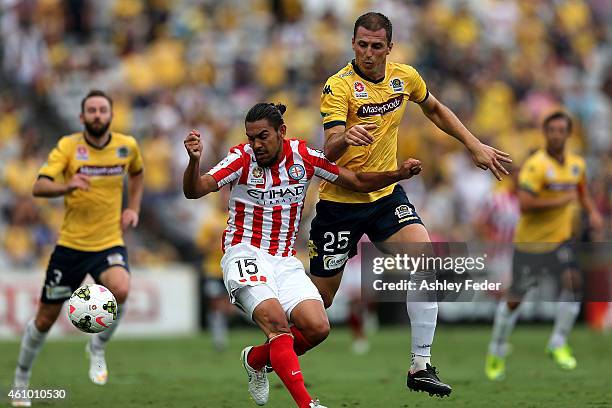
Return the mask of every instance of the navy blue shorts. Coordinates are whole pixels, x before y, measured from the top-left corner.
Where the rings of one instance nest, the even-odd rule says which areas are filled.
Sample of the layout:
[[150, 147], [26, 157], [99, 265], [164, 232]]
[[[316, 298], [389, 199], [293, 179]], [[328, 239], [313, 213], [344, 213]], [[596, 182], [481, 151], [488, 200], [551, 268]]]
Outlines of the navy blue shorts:
[[512, 279], [512, 283], [509, 292], [511, 298], [522, 298], [530, 288], [538, 286], [542, 279], [547, 276], [552, 276], [558, 282], [565, 271], [569, 269], [578, 271], [574, 244], [570, 241], [566, 241], [553, 250], [545, 253], [535, 253], [525, 252], [515, 248], [513, 256]]
[[411, 224], [423, 224], [414, 207], [410, 202], [401, 186], [396, 185], [393, 192], [389, 195], [370, 203], [344, 203], [321, 200], [316, 204], [316, 215], [312, 222], [309, 241], [310, 272], [313, 276], [322, 277], [332, 277], [343, 271], [346, 261], [357, 254], [357, 245], [364, 233], [373, 242], [380, 242], [384, 241], [404, 227]]
[[116, 266], [121, 266], [129, 272], [127, 251], [125, 247], [119, 246], [95, 252], [77, 250], [57, 245], [52, 254], [47, 268], [45, 281], [41, 296], [41, 302], [46, 304], [61, 303], [68, 299], [81, 284], [88, 273], [98, 284], [100, 274], [111, 267]]

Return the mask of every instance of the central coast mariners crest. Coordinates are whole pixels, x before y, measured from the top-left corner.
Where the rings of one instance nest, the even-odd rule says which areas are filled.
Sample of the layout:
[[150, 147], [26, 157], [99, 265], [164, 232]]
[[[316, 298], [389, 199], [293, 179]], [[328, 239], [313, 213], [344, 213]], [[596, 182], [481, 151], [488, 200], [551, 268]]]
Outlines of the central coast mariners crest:
[[398, 78], [394, 78], [389, 82], [389, 86], [393, 89], [394, 92], [403, 92], [404, 90], [404, 84], [402, 80]]
[[122, 146], [118, 148], [116, 152], [118, 158], [127, 158], [129, 154], [129, 150], [128, 150], [127, 146]]

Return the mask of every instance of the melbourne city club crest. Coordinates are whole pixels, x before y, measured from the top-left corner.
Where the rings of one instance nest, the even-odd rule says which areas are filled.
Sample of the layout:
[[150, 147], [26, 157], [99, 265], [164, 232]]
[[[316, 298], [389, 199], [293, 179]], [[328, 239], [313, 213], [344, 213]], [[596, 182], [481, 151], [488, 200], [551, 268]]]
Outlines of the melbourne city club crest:
[[294, 180], [300, 180], [304, 177], [305, 173], [305, 170], [303, 166], [299, 164], [293, 164], [289, 169], [288, 173], [290, 177]]

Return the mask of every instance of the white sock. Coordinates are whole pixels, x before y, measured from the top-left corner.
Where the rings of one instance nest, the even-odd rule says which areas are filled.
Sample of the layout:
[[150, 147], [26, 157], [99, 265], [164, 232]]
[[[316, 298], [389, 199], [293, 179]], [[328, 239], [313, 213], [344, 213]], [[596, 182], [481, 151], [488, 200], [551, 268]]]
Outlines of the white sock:
[[119, 325], [122, 318], [125, 313], [125, 305], [119, 304], [117, 310], [117, 318], [113, 325], [108, 329], [102, 332], [92, 336], [90, 343], [91, 351], [95, 353], [99, 353], [104, 352], [106, 344], [111, 338]]
[[413, 357], [412, 362], [411, 371], [417, 371], [425, 369], [425, 364], [429, 363], [429, 359], [431, 355], [431, 346], [433, 342], [436, 327], [438, 307], [437, 302], [407, 302], [407, 311], [410, 319], [412, 340], [412, 353]]
[[430, 360], [430, 356], [425, 356], [415, 355], [413, 352], [411, 355], [411, 363], [410, 372], [413, 373], [418, 371], [425, 370], [427, 364], [431, 364]]
[[226, 317], [222, 311], [217, 310], [215, 311], [210, 311], [208, 314], [208, 322], [209, 328], [211, 332], [214, 345], [218, 348], [222, 349], [226, 347], [228, 341], [227, 338], [227, 334], [228, 330], [227, 325], [227, 321]]
[[33, 363], [41, 349], [45, 341], [47, 334], [46, 332], [41, 332], [36, 328], [33, 317], [26, 325], [22, 339], [17, 366], [15, 373], [15, 377], [27, 382], [30, 376]]
[[495, 316], [494, 321], [491, 341], [489, 345], [489, 353], [503, 358], [507, 352], [507, 341], [510, 335], [513, 330], [519, 315], [519, 306], [514, 310], [510, 310], [506, 301], [502, 301], [498, 305]]
[[564, 296], [562, 293], [560, 301], [557, 305], [557, 311], [553, 331], [548, 344], [548, 348], [557, 348], [565, 345], [567, 341], [567, 337], [573, 327], [580, 310], [580, 302], [564, 301], [563, 302]]

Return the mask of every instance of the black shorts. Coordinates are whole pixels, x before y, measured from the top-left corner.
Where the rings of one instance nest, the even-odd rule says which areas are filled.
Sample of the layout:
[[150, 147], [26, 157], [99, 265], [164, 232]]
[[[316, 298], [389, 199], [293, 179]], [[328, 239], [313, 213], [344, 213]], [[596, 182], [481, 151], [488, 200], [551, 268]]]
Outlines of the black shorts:
[[511, 298], [515, 297], [522, 298], [530, 288], [538, 286], [541, 280], [546, 276], [553, 277], [557, 282], [560, 278], [562, 273], [569, 269], [577, 270], [575, 251], [573, 243], [568, 241], [561, 244], [552, 251], [543, 253], [537, 253], [525, 252], [515, 248], [513, 254], [512, 283], [509, 292]]
[[205, 295], [208, 299], [215, 298], [223, 297], [227, 297], [227, 293], [224, 282], [223, 278], [208, 277], [208, 275], [205, 279], [203, 286], [203, 290]]
[[343, 271], [346, 261], [357, 254], [357, 245], [364, 233], [373, 242], [380, 242], [384, 241], [404, 227], [411, 224], [423, 224], [414, 207], [410, 202], [401, 186], [396, 185], [394, 191], [389, 195], [370, 203], [343, 203], [321, 200], [316, 204], [316, 215], [312, 222], [309, 241], [310, 273], [318, 277], [332, 277]]
[[46, 304], [61, 303], [68, 299], [81, 284], [88, 273], [98, 284], [100, 274], [112, 266], [121, 266], [129, 272], [127, 251], [122, 245], [95, 252], [77, 250], [57, 245], [51, 255], [41, 296], [41, 302]]

